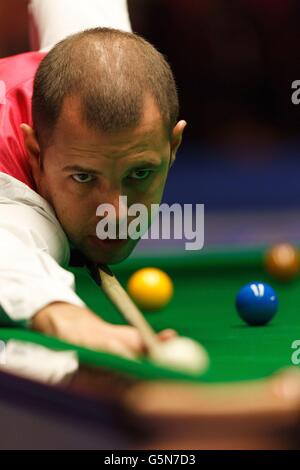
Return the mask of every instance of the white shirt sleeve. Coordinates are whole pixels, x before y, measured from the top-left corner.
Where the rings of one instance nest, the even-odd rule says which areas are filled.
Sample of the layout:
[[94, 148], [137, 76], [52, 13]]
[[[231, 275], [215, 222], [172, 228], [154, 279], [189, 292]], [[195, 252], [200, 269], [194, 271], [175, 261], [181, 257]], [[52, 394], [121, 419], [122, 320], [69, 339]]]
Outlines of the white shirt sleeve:
[[24, 184], [10, 176], [0, 173], [0, 308], [11, 321], [27, 321], [42, 308], [55, 301], [62, 301], [81, 306], [85, 305], [75, 292], [75, 282], [73, 274], [63, 268], [68, 262], [70, 253], [68, 241], [50, 205], [40, 196]]
[[29, 13], [31, 28], [38, 35], [38, 46], [40, 50], [47, 51], [57, 43], [70, 35], [90, 28], [101, 27], [108, 27], [131, 32], [131, 27], [127, 4], [127, 0], [31, 0], [29, 7]]

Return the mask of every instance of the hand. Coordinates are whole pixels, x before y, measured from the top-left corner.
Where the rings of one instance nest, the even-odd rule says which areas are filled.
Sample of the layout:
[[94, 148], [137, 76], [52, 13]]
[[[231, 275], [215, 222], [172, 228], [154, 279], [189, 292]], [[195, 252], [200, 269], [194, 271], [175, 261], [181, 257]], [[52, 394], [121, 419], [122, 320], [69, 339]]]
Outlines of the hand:
[[[113, 325], [104, 321], [87, 308], [80, 307], [70, 304], [61, 302], [57, 302], [49, 305], [38, 312], [32, 319], [32, 329], [54, 336], [71, 343], [88, 348], [107, 352], [127, 357], [132, 359], [140, 355], [145, 354], [146, 348], [139, 332], [135, 327]], [[169, 329], [160, 332], [158, 336], [163, 342], [177, 335], [174, 330]]]

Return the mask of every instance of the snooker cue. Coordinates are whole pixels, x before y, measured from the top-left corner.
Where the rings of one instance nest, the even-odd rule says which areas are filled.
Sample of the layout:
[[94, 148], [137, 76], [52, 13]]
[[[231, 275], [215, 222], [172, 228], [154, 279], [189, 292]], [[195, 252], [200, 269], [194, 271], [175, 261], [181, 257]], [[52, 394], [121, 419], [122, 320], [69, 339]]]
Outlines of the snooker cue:
[[117, 309], [130, 324], [138, 329], [150, 353], [159, 346], [160, 343], [155, 332], [144, 317], [142, 313], [131, 299], [126, 291], [112, 272], [107, 266], [97, 265], [99, 266], [92, 265], [88, 263], [88, 268], [90, 271], [92, 276], [96, 282], [102, 289], [105, 294]]

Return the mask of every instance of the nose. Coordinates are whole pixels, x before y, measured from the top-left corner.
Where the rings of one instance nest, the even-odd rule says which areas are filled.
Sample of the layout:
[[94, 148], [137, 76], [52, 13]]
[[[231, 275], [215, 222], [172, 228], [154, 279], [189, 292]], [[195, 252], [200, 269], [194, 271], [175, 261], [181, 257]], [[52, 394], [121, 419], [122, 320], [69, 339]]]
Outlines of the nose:
[[122, 194], [121, 190], [117, 189], [111, 189], [101, 193], [101, 198], [98, 204], [96, 215], [101, 218], [101, 219], [105, 217], [110, 223], [114, 223], [118, 225], [122, 224], [127, 218], [128, 209], [127, 202], [127, 196]]

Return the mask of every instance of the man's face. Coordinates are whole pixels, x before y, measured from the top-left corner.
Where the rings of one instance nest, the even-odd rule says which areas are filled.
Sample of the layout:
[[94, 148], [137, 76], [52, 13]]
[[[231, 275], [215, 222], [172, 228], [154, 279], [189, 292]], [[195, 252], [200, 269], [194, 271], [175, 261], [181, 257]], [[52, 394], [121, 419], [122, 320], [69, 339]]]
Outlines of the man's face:
[[[66, 99], [52, 137], [51, 142], [42, 155], [43, 169], [35, 168], [34, 175], [39, 193], [52, 205], [63, 228], [72, 243], [90, 259], [100, 263], [115, 263], [127, 258], [135, 246], [138, 240], [99, 240], [96, 235], [96, 226], [100, 219], [96, 214], [97, 207], [104, 202], [114, 206], [117, 216], [116, 224], [127, 214], [125, 206], [119, 207], [119, 196], [127, 196], [127, 206], [140, 202], [150, 209], [151, 204], [158, 204], [161, 200], [170, 164], [175, 154], [172, 145], [166, 134], [159, 111], [151, 98], [145, 99], [144, 115], [139, 125], [134, 129], [111, 133], [105, 133], [89, 129], [81, 118], [78, 100], [74, 99]], [[133, 219], [128, 217], [128, 223]]]

